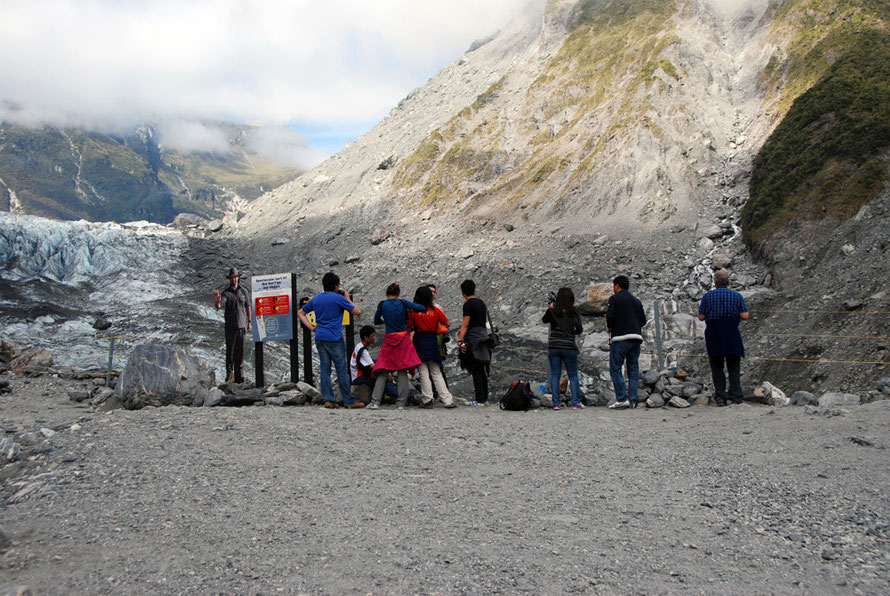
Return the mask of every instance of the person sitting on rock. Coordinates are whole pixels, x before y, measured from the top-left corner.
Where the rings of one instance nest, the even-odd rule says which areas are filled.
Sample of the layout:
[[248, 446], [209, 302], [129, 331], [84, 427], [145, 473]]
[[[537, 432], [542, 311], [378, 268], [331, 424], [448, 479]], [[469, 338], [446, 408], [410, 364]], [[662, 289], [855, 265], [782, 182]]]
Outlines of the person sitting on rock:
[[[370, 393], [374, 385], [373, 375], [374, 361], [369, 350], [376, 342], [376, 329], [370, 325], [364, 325], [359, 332], [360, 342], [355, 348], [351, 356], [350, 367], [353, 388], [357, 398], [364, 397], [361, 401], [370, 402]], [[384, 394], [396, 400], [398, 393], [397, 387], [392, 381], [392, 376], [388, 374], [388, 379], [385, 385]]]

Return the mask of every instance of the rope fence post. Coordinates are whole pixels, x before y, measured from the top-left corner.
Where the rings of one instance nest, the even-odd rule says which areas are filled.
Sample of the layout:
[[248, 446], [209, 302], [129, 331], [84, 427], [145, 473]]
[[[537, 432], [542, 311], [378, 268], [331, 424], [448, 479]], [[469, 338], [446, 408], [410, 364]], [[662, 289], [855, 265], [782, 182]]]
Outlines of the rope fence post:
[[660, 312], [660, 303], [656, 300], [654, 303], [654, 315], [655, 327], [657, 360], [658, 364], [658, 370], [664, 370], [664, 358], [662, 336], [662, 332]]
[[112, 336], [108, 338], [110, 342], [109, 344], [109, 348], [107, 364], [106, 383], [106, 387], [111, 387], [111, 383], [113, 374], [113, 360], [115, 340], [117, 339], [117, 336]]

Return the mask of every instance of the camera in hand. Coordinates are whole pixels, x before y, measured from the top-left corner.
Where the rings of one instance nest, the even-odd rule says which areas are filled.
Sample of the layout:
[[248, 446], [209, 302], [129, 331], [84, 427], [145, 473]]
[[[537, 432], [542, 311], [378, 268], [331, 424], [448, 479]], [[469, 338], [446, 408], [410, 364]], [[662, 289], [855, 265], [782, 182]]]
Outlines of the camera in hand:
[[547, 299], [547, 303], [548, 305], [555, 302], [556, 300], [556, 293], [552, 291], [549, 291]]

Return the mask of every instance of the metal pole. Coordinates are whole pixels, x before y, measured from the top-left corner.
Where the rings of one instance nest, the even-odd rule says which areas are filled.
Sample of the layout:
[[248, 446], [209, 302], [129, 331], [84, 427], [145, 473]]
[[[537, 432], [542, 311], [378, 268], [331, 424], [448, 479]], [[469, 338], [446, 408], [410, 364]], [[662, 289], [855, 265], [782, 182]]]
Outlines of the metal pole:
[[[312, 357], [312, 333], [309, 328], [302, 325], [303, 333], [304, 365], [304, 381], [309, 384], [313, 384]], [[307, 296], [300, 299], [300, 305], [301, 307], [310, 300]]]
[[263, 342], [255, 342], [255, 387], [264, 387], [264, 373], [263, 368], [264, 364], [263, 359]]
[[106, 387], [111, 387], [111, 384], [113, 372], [113, 361], [114, 347], [116, 336], [112, 336], [108, 338], [110, 340], [108, 357], [107, 366], [106, 383]]
[[300, 323], [297, 313], [295, 298], [296, 294], [296, 274], [291, 272], [291, 295], [290, 297], [292, 325], [292, 337], [289, 343], [290, 355], [290, 370], [291, 374], [290, 378], [291, 382], [295, 383], [299, 381], [299, 355], [298, 344]]
[[[347, 354], [347, 358], [352, 354], [355, 347], [355, 325], [354, 316], [349, 312], [349, 323], [344, 326], [344, 330]], [[355, 302], [354, 296], [351, 292], [350, 296], [353, 302]]]
[[660, 305], [658, 301], [655, 301], [654, 306], [655, 331], [656, 335], [657, 360], [659, 370], [664, 370], [664, 360], [662, 340], [662, 334], [660, 312]]

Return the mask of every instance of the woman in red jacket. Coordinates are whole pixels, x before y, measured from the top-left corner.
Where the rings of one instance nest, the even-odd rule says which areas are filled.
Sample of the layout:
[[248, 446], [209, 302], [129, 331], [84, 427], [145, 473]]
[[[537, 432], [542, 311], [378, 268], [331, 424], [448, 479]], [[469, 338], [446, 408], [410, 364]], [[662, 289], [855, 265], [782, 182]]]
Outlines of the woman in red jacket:
[[442, 374], [442, 358], [438, 343], [438, 331], [441, 327], [448, 328], [448, 319], [440, 307], [434, 305], [432, 292], [428, 286], [422, 286], [417, 289], [413, 302], [427, 307], [425, 312], [410, 312], [409, 317], [409, 328], [412, 332], [414, 346], [421, 363], [418, 369], [420, 379], [422, 396], [421, 407], [433, 407], [433, 385], [446, 408], [454, 408], [455, 404], [452, 396], [448, 389]]

